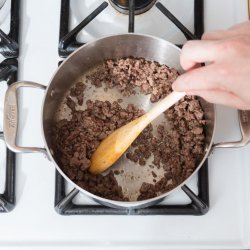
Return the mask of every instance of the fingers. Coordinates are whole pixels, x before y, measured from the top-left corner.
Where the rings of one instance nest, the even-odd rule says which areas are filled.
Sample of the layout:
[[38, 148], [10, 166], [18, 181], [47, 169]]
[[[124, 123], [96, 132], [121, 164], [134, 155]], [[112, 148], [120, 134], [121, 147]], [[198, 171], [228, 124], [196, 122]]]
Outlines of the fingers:
[[[171, 87], [176, 91], [184, 91], [188, 94], [198, 95], [210, 102], [242, 109], [250, 109], [249, 88], [249, 80], [249, 53], [250, 21], [237, 25], [229, 29], [229, 30], [209, 32], [204, 34], [201, 41], [188, 41], [183, 47], [180, 59], [181, 64], [184, 70], [188, 71], [177, 78]], [[207, 63], [211, 63], [206, 66], [197, 68], [198, 63]]]
[[246, 35], [249, 34], [250, 36], [250, 21], [246, 21], [246, 22], [236, 25], [227, 30], [220, 30], [203, 33], [202, 40], [218, 40], [232, 38], [236, 36]]
[[210, 62], [214, 61], [218, 54], [217, 42], [211, 41], [203, 41], [195, 40], [193, 41], [188, 41], [183, 47], [180, 58], [180, 63], [184, 70], [189, 70], [193, 68], [197, 63]]
[[220, 40], [232, 37], [234, 36], [234, 32], [233, 31], [225, 30], [216, 30], [218, 31], [213, 31], [204, 33], [202, 36], [202, 40], [209, 40], [211, 41]]
[[217, 90], [208, 90], [206, 91], [195, 91], [187, 92], [188, 95], [195, 95], [199, 96], [203, 98], [207, 101], [212, 103], [224, 105], [243, 110], [246, 110], [250, 108], [250, 105], [248, 105], [241, 100], [240, 98], [229, 92]]
[[195, 41], [188, 41], [183, 47], [180, 58], [180, 63], [184, 70], [189, 70], [193, 68], [198, 64], [196, 63], [210, 62], [214, 60], [216, 56], [217, 52], [216, 49], [215, 42], [194, 40]]
[[187, 91], [207, 90], [215, 90], [213, 89], [225, 90], [225, 83], [224, 85], [225, 80], [223, 76], [219, 73], [218, 72], [217, 68], [212, 64], [207, 66], [194, 69], [183, 74], [179, 76], [173, 84], [172, 87], [174, 91], [182, 91], [189, 92]]
[[250, 22], [249, 20], [244, 22], [243, 22], [235, 25], [230, 28], [229, 30], [233, 30], [242, 31], [246, 32], [249, 31], [250, 27]]

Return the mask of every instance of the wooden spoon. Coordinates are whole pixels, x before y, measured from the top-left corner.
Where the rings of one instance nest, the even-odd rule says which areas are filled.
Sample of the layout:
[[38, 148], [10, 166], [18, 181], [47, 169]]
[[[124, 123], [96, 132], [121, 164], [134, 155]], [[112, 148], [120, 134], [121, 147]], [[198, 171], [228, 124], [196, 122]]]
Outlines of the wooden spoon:
[[103, 140], [96, 150], [92, 156], [91, 161], [91, 165], [89, 171], [94, 174], [98, 174], [103, 172], [119, 159], [121, 155], [125, 152], [132, 143], [139, 135], [148, 124], [149, 124], [157, 117], [185, 96], [185, 92], [173, 92], [170, 94], [154, 106], [151, 110], [140, 117], [121, 127], [115, 131]]

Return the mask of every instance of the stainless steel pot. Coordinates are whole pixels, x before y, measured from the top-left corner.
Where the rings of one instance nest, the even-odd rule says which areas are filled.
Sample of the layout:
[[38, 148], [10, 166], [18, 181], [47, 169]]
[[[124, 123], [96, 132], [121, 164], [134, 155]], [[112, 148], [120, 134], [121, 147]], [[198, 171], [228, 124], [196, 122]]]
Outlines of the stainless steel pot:
[[[98, 39], [83, 46], [66, 59], [63, 64], [59, 67], [47, 88], [37, 83], [27, 82], [17, 82], [9, 87], [6, 93], [4, 112], [4, 134], [6, 143], [10, 150], [17, 152], [29, 153], [40, 152], [45, 153], [55, 165], [60, 174], [76, 188], [71, 194], [74, 195], [80, 191], [89, 196], [99, 203], [113, 207], [139, 208], [152, 205], [160, 201], [170, 193], [175, 191], [177, 187], [172, 190], [157, 197], [148, 200], [127, 202], [115, 201], [99, 197], [83, 189], [70, 180], [61, 169], [53, 153], [53, 148], [50, 134], [49, 132], [55, 121], [55, 114], [64, 97], [78, 77], [95, 66], [107, 59], [116, 59], [133, 56], [159, 62], [167, 65], [176, 69], [181, 73], [184, 73], [179, 61], [180, 49], [174, 45], [164, 40], [150, 36], [135, 34], [121, 34], [123, 35], [111, 36]], [[16, 145], [16, 141], [18, 122], [18, 108], [16, 91], [21, 87], [33, 87], [45, 90], [45, 94], [42, 109], [42, 128], [45, 148], [31, 147], [21, 147]], [[202, 107], [205, 113], [206, 125], [205, 131], [206, 136], [204, 156], [194, 173], [179, 186], [182, 185], [198, 171], [209, 154], [214, 148], [223, 147], [240, 147], [246, 145], [250, 139], [250, 112], [246, 111], [239, 111], [239, 118], [242, 135], [241, 141], [237, 142], [233, 142], [221, 143], [213, 145], [213, 138], [215, 130], [215, 106], [201, 99], [200, 100]]]

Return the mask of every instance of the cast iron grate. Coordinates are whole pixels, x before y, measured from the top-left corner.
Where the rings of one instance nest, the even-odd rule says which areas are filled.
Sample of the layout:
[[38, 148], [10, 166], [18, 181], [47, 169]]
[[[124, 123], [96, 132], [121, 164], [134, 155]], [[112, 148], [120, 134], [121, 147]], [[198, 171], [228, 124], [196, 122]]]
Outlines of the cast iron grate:
[[20, 0], [9, 0], [11, 1], [10, 20], [10, 29], [9, 34], [7, 34], [0, 29], [0, 54], [1, 54], [6, 58], [17, 58], [19, 54], [19, 47], [18, 43], [19, 35], [19, 18]]
[[[84, 28], [99, 14], [109, 5], [105, 1], [91, 13], [81, 22], [73, 29], [69, 32], [69, 23], [70, 15], [69, 11], [70, 7], [70, 0], [61, 0], [60, 26], [58, 52], [60, 57], [65, 58], [85, 43], [78, 42], [76, 38], [78, 33]], [[159, 2], [154, 5], [175, 24], [183, 33], [188, 40], [197, 38], [201, 38], [204, 30], [204, 22], [203, 9], [204, 5], [203, 0], [194, 0], [194, 30], [195, 36], [183, 25]], [[134, 32], [135, 1], [136, 0], [130, 0], [129, 5], [129, 13], [128, 32]]]
[[[208, 163], [207, 159], [198, 173], [198, 196], [186, 185], [182, 185], [182, 189], [191, 201], [189, 204], [183, 205], [155, 205], [147, 208], [135, 209], [117, 209], [99, 205], [93, 205], [75, 204], [73, 201], [74, 197], [80, 192], [74, 188], [70, 193], [66, 194], [66, 181], [56, 170], [55, 203], [55, 210], [62, 215], [204, 215], [209, 210], [209, 191], [208, 168]], [[68, 28], [69, 22], [69, 8], [70, 0], [61, 0], [60, 34], [59, 37], [59, 47], [58, 49], [60, 57], [66, 57], [78, 48], [83, 44], [76, 41], [76, 37], [79, 32], [101, 12], [108, 6], [108, 2], [104, 2], [78, 25], [70, 32]], [[163, 3], [158, 2], [154, 5], [178, 27], [188, 40], [197, 39], [201, 38], [204, 30], [203, 0], [194, 0], [194, 27], [195, 35], [190, 32], [174, 15], [170, 13], [168, 9], [164, 7]], [[135, 12], [134, 8], [135, 4], [134, 0], [130, 0], [129, 7], [128, 32], [134, 32], [134, 20]]]
[[[6, 167], [5, 188], [3, 194], [0, 194], [0, 212], [9, 212], [14, 209], [15, 205], [15, 164], [16, 158], [15, 153], [11, 151], [6, 147]], [[0, 82], [4, 81], [6, 82], [8, 86], [17, 80], [17, 74], [18, 64], [17, 59], [6, 59], [1, 63], [0, 64]], [[3, 140], [3, 133], [4, 132], [0, 131], [0, 139]]]
[[182, 186], [182, 189], [190, 199], [191, 203], [183, 205], [156, 205], [145, 208], [137, 209], [121, 209], [111, 208], [106, 206], [100, 205], [82, 205], [76, 204], [72, 201], [79, 192], [75, 187], [70, 193], [66, 195], [65, 191], [66, 187], [66, 180], [56, 171], [55, 203], [55, 209], [59, 214], [64, 215], [203, 215], [207, 212], [209, 208], [209, 204], [208, 165], [207, 160], [198, 173], [198, 195], [194, 194], [192, 190], [185, 185]]

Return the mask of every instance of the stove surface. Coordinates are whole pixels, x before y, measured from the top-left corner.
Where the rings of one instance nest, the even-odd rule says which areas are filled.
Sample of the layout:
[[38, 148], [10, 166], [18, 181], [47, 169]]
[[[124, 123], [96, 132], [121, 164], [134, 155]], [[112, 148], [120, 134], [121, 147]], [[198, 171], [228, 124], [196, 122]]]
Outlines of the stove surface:
[[[16, 207], [12, 212], [0, 215], [1, 226], [0, 243], [0, 249], [96, 249], [242, 249], [250, 248], [250, 168], [250, 145], [240, 149], [218, 149], [209, 158], [210, 200], [210, 210], [206, 215], [197, 217], [193, 216], [60, 216], [54, 209], [55, 170], [53, 164], [40, 154], [25, 154], [17, 156], [16, 177]], [[59, 60], [58, 51], [58, 39], [60, 8], [60, 1], [40, 1], [22, 0], [21, 5], [21, 27], [20, 34], [19, 79], [34, 81], [47, 85], [56, 69]], [[43, 95], [42, 90], [22, 89], [20, 93], [20, 122], [18, 144], [28, 146], [43, 146], [40, 126], [41, 122], [41, 107]], [[205, 1], [205, 29], [209, 30], [229, 27], [234, 24], [247, 19], [247, 0], [237, 0]], [[167, 18], [160, 21], [156, 20], [152, 26], [153, 21], [144, 21], [144, 14], [151, 18], [152, 12], [157, 11], [157, 18], [160, 13], [156, 8], [135, 17], [135, 32], [152, 34], [180, 44], [186, 40], [175, 27], [169, 26]], [[97, 36], [127, 32], [127, 17], [112, 9], [110, 5], [106, 10], [115, 13], [115, 28], [111, 31], [113, 19], [105, 17], [105, 9], [96, 20], [98, 28], [94, 28], [92, 23], [87, 26], [85, 31], [78, 35], [79, 41], [86, 42], [92, 40]], [[239, 139], [240, 135], [236, 111], [228, 108], [217, 106], [217, 126], [215, 142]], [[161, 1], [167, 7], [192, 31], [192, 14], [191, 0], [182, 1], [181, 5], [174, 4], [176, 0]], [[77, 12], [70, 22], [71, 28], [76, 25], [91, 11], [103, 1], [93, 1], [73, 0], [71, 4], [71, 10]], [[163, 202], [171, 203], [182, 202], [190, 202], [183, 192], [171, 196]], [[1, 82], [0, 93], [0, 129], [2, 124], [3, 93], [6, 88]], [[76, 202], [93, 202], [82, 195], [78, 195]], [[187, 185], [196, 188], [196, 176]], [[124, 18], [125, 24], [119, 23], [118, 18]], [[1, 160], [0, 174], [4, 171]], [[0, 194], [3, 189], [0, 184]], [[67, 189], [72, 190], [69, 185]]]
[[[142, 33], [157, 36], [169, 40], [170, 42], [182, 44], [186, 40], [184, 36], [170, 20], [168, 20], [155, 6], [146, 12], [140, 15], [135, 15], [135, 33]], [[78, 40], [82, 42], [90, 41], [97, 37], [122, 33], [126, 33], [128, 30], [128, 15], [121, 14], [110, 5], [92, 21], [78, 36]], [[178, 17], [183, 24], [193, 33], [194, 13], [194, 0], [186, 0], [182, 1], [185, 6], [188, 6], [188, 12], [186, 8], [182, 8], [177, 4], [175, 0], [161, 0], [160, 2], [174, 14]], [[84, 1], [84, 5], [80, 0], [70, 1], [71, 12], [74, 13], [70, 21], [71, 27], [75, 27], [79, 22], [96, 8], [103, 2], [102, 0], [90, 1]]]

